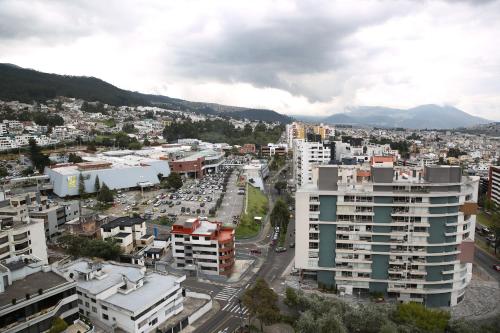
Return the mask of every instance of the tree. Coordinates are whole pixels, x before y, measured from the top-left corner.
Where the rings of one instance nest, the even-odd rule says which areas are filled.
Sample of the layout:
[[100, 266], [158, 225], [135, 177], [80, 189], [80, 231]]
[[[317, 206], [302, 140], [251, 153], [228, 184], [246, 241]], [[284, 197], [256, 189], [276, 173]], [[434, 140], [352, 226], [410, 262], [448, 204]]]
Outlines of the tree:
[[9, 175], [7, 168], [3, 166], [0, 166], [0, 178], [1, 178], [5, 177]]
[[141, 143], [137, 141], [133, 141], [135, 142], [130, 142], [128, 145], [128, 149], [133, 150], [140, 150], [142, 147]]
[[181, 176], [177, 173], [171, 172], [167, 178], [166, 179], [167, 184], [169, 188], [173, 188], [173, 189], [177, 190], [182, 187], [183, 184]]
[[104, 203], [109, 203], [114, 201], [114, 197], [113, 193], [103, 181], [100, 191], [97, 196], [97, 200]]
[[295, 307], [298, 305], [298, 301], [299, 299], [297, 294], [293, 288], [289, 287], [287, 287], [285, 291], [285, 304], [291, 307]]
[[82, 197], [84, 196], [86, 192], [85, 187], [85, 176], [80, 172], [78, 180], [78, 194], [81, 198]]
[[404, 304], [399, 304], [393, 315], [395, 323], [412, 325], [425, 332], [434, 332], [436, 333], [445, 332], [450, 316], [448, 312], [441, 310], [434, 310], [425, 308], [423, 305], [416, 303], [408, 303]]
[[143, 141], [143, 145], [145, 146], [149, 146], [152, 144], [150, 142], [146, 137]]
[[281, 191], [287, 188], [287, 184], [286, 181], [277, 181], [274, 186], [274, 187], [278, 192], [279, 195], [281, 195]]
[[59, 245], [71, 256], [80, 257], [98, 257], [107, 260], [114, 260], [119, 257], [122, 251], [119, 244], [112, 240], [108, 240], [90, 239], [85, 237], [68, 234], [60, 237], [58, 240]]
[[49, 333], [59, 333], [65, 331], [68, 326], [68, 325], [62, 318], [58, 317], [57, 317], [53, 320], [52, 324], [51, 329], [50, 327]]
[[91, 142], [87, 144], [87, 151], [91, 152], [95, 152], [97, 150], [95, 144], [95, 142]]
[[279, 226], [283, 232], [285, 232], [289, 222], [290, 214], [287, 206], [285, 202], [280, 198], [276, 201], [270, 216], [271, 224], [274, 226]]
[[26, 168], [21, 171], [21, 174], [25, 177], [32, 175], [34, 172], [33, 166], [32, 168], [31, 166]]
[[100, 187], [100, 181], [98, 175], [96, 175], [94, 185], [94, 189], [96, 193], [99, 193], [100, 189], [101, 185]]
[[74, 153], [70, 153], [68, 156], [68, 162], [71, 163], [79, 163], [83, 162], [83, 159], [79, 156]]
[[259, 319], [261, 327], [261, 331], [263, 331], [263, 324], [269, 325], [275, 322], [279, 319], [280, 313], [277, 303], [278, 299], [278, 295], [271, 289], [263, 278], [258, 278], [254, 286], [246, 290], [242, 298], [242, 302], [249, 310], [250, 316]]
[[132, 133], [136, 132], [136, 130], [133, 124], [134, 123], [125, 123], [122, 128], [122, 131], [126, 133]]
[[495, 238], [493, 244], [495, 252], [496, 255], [497, 251], [497, 250], [500, 246], [500, 213], [499, 211], [495, 211], [492, 216], [493, 225], [492, 228], [492, 232]]
[[35, 139], [31, 138], [30, 140], [29, 138], [29, 155], [34, 168], [40, 172], [42, 174], [45, 168], [45, 167], [49, 165], [50, 161], [47, 155], [43, 154]]

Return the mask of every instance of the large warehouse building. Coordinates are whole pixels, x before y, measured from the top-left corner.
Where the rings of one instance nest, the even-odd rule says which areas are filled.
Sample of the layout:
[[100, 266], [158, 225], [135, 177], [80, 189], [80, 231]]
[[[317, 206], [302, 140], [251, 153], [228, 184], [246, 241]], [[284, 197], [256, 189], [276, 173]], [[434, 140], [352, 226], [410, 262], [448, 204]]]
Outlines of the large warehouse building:
[[45, 173], [50, 177], [50, 182], [53, 186], [53, 192], [60, 197], [73, 196], [78, 195], [78, 189], [81, 176], [84, 180], [86, 193], [95, 193], [95, 180], [98, 176], [101, 186], [104, 182], [111, 189], [125, 189], [147, 187], [159, 184], [158, 174], [162, 174], [165, 177], [170, 174], [170, 169], [167, 161], [148, 158], [135, 155], [124, 155], [116, 153], [108, 153], [92, 156], [85, 156], [87, 162], [71, 164], [59, 164], [46, 168]]

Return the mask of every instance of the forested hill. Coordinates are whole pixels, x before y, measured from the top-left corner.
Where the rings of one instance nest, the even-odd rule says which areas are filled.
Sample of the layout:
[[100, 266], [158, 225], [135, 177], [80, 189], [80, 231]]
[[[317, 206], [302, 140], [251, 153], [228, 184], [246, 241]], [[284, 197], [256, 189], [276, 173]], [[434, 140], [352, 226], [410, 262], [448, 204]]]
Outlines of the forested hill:
[[9, 101], [16, 100], [21, 102], [30, 103], [34, 101], [42, 102], [60, 96], [72, 97], [90, 101], [96, 101], [117, 106], [156, 105], [171, 109], [206, 114], [214, 114], [230, 116], [234, 118], [247, 118], [252, 120], [275, 121], [286, 123], [291, 122], [291, 118], [271, 110], [246, 108], [222, 105], [211, 103], [194, 102], [157, 95], [144, 94], [121, 89], [95, 77], [74, 76], [51, 74], [23, 68], [10, 64], [0, 64], [0, 100]]

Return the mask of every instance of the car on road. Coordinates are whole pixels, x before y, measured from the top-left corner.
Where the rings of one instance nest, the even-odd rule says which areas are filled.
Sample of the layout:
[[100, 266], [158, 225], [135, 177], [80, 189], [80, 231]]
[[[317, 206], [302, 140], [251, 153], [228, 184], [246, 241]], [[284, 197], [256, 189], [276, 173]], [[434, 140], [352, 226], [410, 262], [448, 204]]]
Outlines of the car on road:
[[275, 250], [275, 252], [280, 253], [285, 252], [288, 250], [284, 247], [276, 247]]
[[289, 244], [290, 249], [291, 248], [295, 248], [295, 243], [293, 242]]
[[493, 269], [498, 272], [500, 272], [500, 263], [498, 264], [493, 265]]
[[250, 252], [250, 254], [260, 255], [261, 254], [261, 250], [259, 249], [251, 249]]

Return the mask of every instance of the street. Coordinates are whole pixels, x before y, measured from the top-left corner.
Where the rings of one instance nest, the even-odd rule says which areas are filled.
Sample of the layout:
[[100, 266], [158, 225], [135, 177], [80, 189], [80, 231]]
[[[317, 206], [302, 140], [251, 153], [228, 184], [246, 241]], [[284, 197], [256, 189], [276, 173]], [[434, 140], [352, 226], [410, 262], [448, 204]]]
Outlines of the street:
[[[267, 281], [271, 288], [281, 296], [284, 296], [284, 282], [281, 281], [281, 276], [294, 257], [294, 249], [290, 248], [289, 244], [295, 240], [293, 236], [295, 224], [292, 218], [287, 231], [285, 246], [287, 247], [287, 252], [276, 253], [273, 248], [269, 248], [269, 240], [273, 229], [262, 229], [268, 231], [261, 235], [260, 240], [254, 240], [238, 241], [238, 246], [239, 252], [247, 252], [251, 249], [260, 248], [265, 261], [257, 272], [244, 282], [236, 283], [232, 285], [227, 284], [223, 287], [211, 283], [191, 282], [191, 279], [185, 281], [186, 288], [191, 289], [198, 288], [200, 292], [210, 293], [213, 297], [215, 301], [219, 302], [221, 307], [220, 311], [215, 315], [196, 328], [195, 333], [229, 333], [233, 332], [241, 326], [248, 323], [248, 310], [239, 301], [245, 290], [252, 286], [257, 278], [262, 277]], [[269, 195], [271, 204], [271, 210], [277, 195], [273, 187], [275, 177], [270, 177], [266, 190]], [[286, 166], [275, 174], [279, 174]]]

